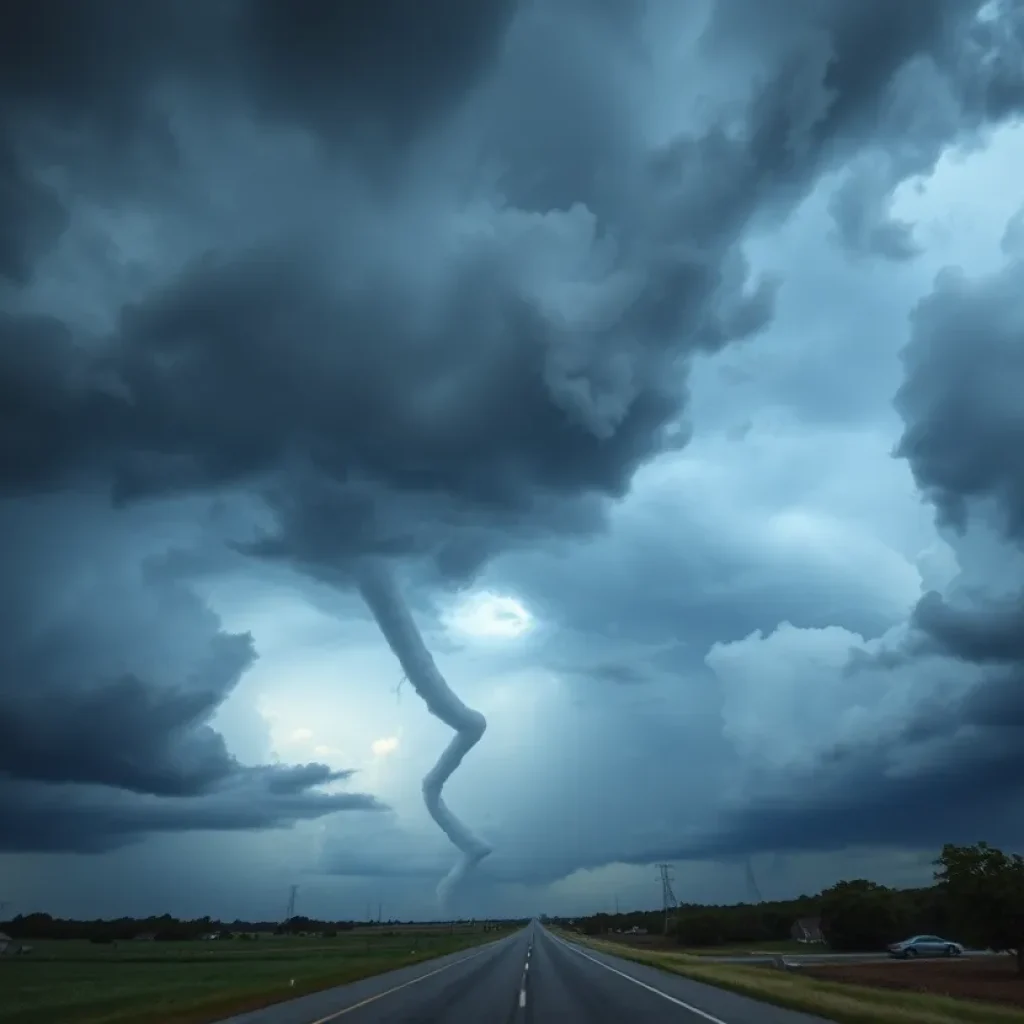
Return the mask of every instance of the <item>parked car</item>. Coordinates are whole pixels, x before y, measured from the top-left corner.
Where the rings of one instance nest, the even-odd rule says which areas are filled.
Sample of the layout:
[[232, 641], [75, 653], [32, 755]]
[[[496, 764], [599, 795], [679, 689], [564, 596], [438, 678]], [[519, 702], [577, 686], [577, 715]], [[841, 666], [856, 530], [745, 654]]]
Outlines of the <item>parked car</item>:
[[919, 935], [887, 946], [890, 956], [901, 959], [910, 959], [922, 956], [960, 956], [964, 951], [963, 945], [957, 942], [932, 935]]

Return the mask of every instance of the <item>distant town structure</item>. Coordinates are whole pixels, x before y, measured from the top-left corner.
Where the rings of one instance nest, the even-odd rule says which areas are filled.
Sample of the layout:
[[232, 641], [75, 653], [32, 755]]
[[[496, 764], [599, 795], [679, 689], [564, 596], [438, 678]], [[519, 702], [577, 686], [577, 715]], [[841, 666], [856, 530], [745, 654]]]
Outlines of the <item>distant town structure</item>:
[[825, 942], [821, 927], [820, 918], [816, 917], [801, 918], [794, 922], [791, 928], [791, 937], [796, 941], [806, 943], [821, 943]]

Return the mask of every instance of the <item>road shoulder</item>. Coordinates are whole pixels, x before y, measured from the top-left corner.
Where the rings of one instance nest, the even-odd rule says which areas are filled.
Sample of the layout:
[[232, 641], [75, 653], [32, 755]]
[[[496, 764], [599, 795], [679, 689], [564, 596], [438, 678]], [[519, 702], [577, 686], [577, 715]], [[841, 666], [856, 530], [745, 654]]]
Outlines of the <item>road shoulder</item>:
[[[582, 936], [554, 933], [554, 937], [570, 941], [599, 959], [605, 959], [624, 970], [629, 963], [669, 975], [673, 975], [751, 1000], [840, 1024], [1024, 1024], [1024, 1013], [1017, 1008], [959, 1000], [932, 994], [877, 989], [836, 982], [820, 981], [804, 975], [798, 970], [779, 970], [768, 967], [705, 963], [698, 957], [644, 951], [601, 941], [595, 942]], [[722, 1018], [732, 1024], [732, 1018], [723, 1012]]]

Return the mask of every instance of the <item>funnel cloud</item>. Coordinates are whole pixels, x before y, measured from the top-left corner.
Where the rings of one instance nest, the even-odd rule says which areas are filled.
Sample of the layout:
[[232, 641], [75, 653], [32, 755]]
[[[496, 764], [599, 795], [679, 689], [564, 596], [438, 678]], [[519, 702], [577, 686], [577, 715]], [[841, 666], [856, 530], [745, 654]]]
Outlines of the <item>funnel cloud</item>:
[[359, 590], [391, 649], [399, 661], [406, 676], [431, 713], [455, 731], [456, 735], [422, 782], [423, 799], [430, 815], [462, 855], [438, 885], [438, 897], [446, 907], [459, 885], [471, 870], [491, 852], [490, 848], [450, 811], [441, 795], [444, 785], [483, 736], [486, 729], [486, 720], [482, 714], [467, 707], [450, 688], [439, 670], [396, 587], [394, 579], [385, 563], [377, 561], [363, 564], [357, 572]]

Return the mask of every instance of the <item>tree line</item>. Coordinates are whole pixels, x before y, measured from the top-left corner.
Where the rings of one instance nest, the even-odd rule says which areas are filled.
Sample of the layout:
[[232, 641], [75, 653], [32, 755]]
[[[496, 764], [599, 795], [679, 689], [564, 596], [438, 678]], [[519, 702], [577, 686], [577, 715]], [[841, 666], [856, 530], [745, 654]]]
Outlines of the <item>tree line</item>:
[[[814, 896], [802, 896], [794, 900], [718, 906], [686, 904], [675, 909], [669, 920], [669, 931], [679, 945], [698, 948], [785, 940], [791, 938], [795, 922], [811, 918], [819, 923], [821, 934], [832, 950], [848, 952], [879, 951], [893, 942], [919, 934], [934, 934], [974, 947], [1016, 953], [1018, 969], [1024, 975], [1024, 859], [1017, 853], [1006, 853], [984, 842], [969, 846], [945, 845], [934, 864], [933, 886], [900, 890], [863, 879], [841, 881]], [[664, 911], [638, 911], [620, 914], [601, 913], [563, 923], [591, 936], [639, 928], [653, 933], [665, 931]]]
[[119, 942], [143, 938], [158, 941], [184, 941], [216, 936], [220, 939], [264, 934], [335, 933], [353, 928], [356, 923], [347, 921], [317, 921], [302, 917], [296, 917], [284, 922], [252, 921], [223, 921], [212, 918], [180, 919], [168, 914], [143, 918], [124, 917], [115, 919], [77, 920], [57, 917], [40, 912], [19, 915], [0, 925], [0, 929], [19, 941], [48, 939], [102, 942]]
[[[46, 913], [18, 914], [7, 922], [0, 922], [0, 930], [16, 940], [72, 940], [106, 943], [124, 942], [143, 939], [161, 942], [182, 942], [214, 937], [220, 940], [251, 940], [264, 935], [291, 935], [314, 934], [329, 938], [358, 927], [370, 927], [398, 930], [409, 927], [423, 927], [423, 922], [382, 921], [320, 920], [303, 916], [295, 916], [283, 922], [233, 920], [223, 921], [212, 918], [180, 919], [168, 914], [143, 918], [126, 917], [115, 919], [77, 920], [54, 917]], [[443, 922], [454, 927], [476, 924], [486, 931], [508, 922], [487, 921], [483, 922]]]
[[[843, 880], [815, 895], [792, 900], [718, 906], [687, 904], [673, 910], [670, 932], [678, 944], [691, 948], [778, 941], [790, 938], [795, 921], [816, 918], [825, 941], [836, 951], [878, 951], [892, 942], [918, 934], [936, 934], [973, 947], [1015, 952], [1019, 969], [1024, 975], [1024, 858], [981, 842], [971, 846], [945, 845], [936, 860], [933, 886], [900, 890], [862, 879]], [[383, 922], [327, 921], [298, 916], [282, 922], [234, 920], [228, 923], [207, 917], [184, 920], [165, 914], [158, 917], [84, 921], [57, 918], [45, 913], [31, 913], [0, 923], [0, 930], [19, 940], [66, 939], [113, 942], [145, 937], [158, 941], [184, 941], [215, 935], [222, 938], [305, 933], [335, 935], [361, 925], [379, 925]], [[635, 911], [621, 914], [600, 913], [584, 918], [551, 920], [593, 936], [635, 928], [662, 933], [666, 920], [663, 911]], [[384, 926], [398, 929], [412, 922], [387, 921]]]

